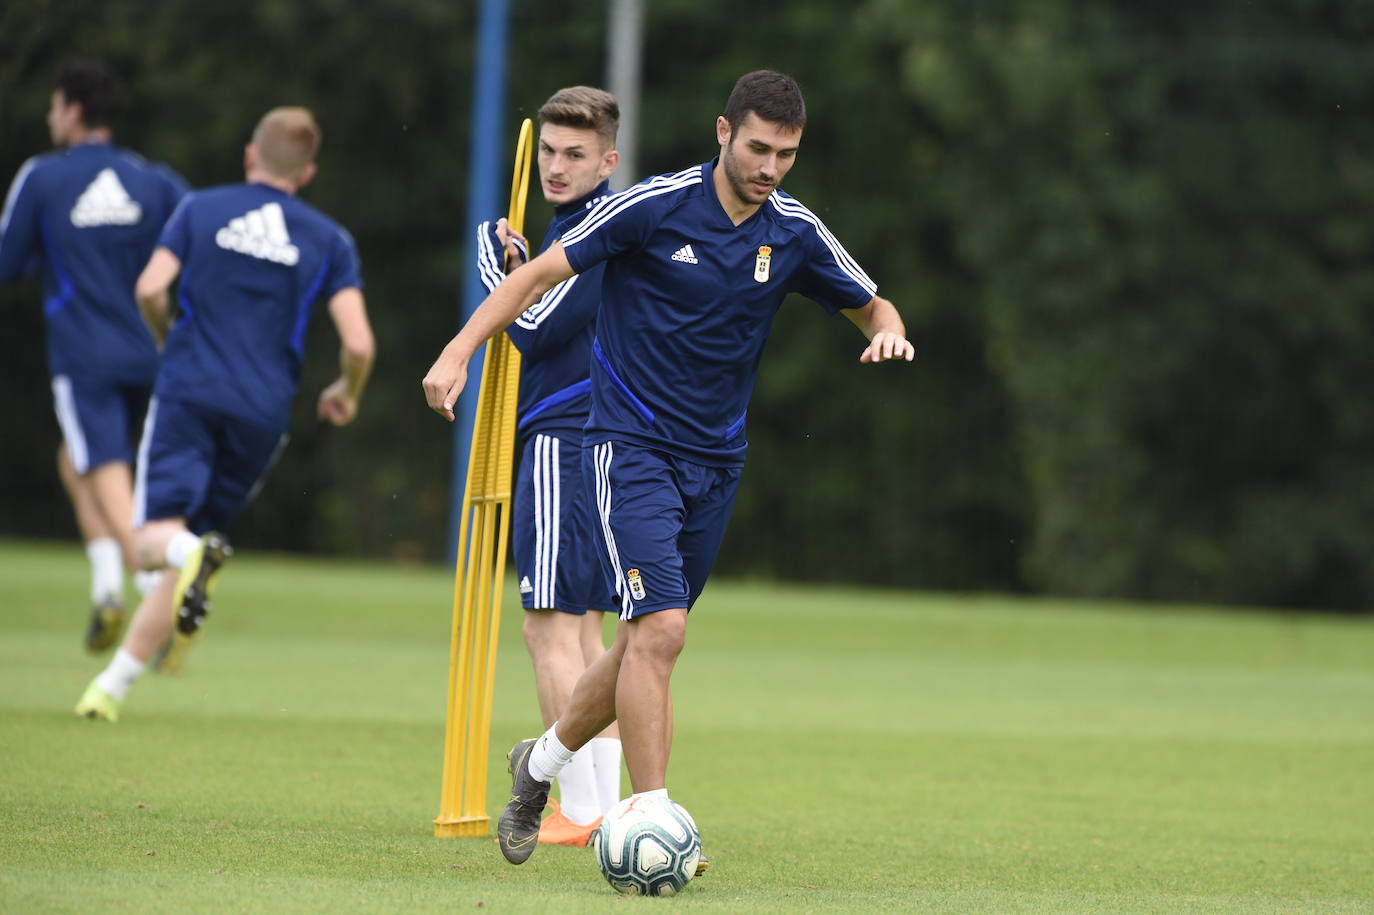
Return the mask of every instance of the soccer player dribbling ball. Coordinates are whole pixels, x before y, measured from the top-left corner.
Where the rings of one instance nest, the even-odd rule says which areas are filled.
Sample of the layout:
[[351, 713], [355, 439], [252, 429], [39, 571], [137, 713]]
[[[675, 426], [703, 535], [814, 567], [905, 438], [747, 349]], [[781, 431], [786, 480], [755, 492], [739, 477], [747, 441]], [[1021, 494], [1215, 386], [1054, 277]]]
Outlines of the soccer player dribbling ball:
[[613, 646], [582, 675], [563, 714], [541, 737], [518, 742], [511, 750], [512, 796], [498, 823], [498, 842], [507, 860], [518, 865], [532, 854], [551, 781], [577, 749], [617, 718], [633, 792], [664, 797], [672, 733], [671, 674], [684, 643], [689, 610], [701, 592], [719, 549], [744, 463], [746, 409], [772, 320], [787, 294], [798, 291], [831, 312], [843, 313], [868, 339], [859, 362], [912, 361], [915, 353], [896, 310], [813, 212], [777, 187], [794, 163], [806, 121], [805, 103], [797, 83], [784, 74], [760, 69], [738, 79], [715, 126], [720, 155], [709, 162], [648, 180], [599, 203], [575, 228], [497, 287], [444, 349], [422, 382], [429, 407], [450, 420], [472, 353], [553, 285], [601, 263], [605, 270], [591, 369], [591, 405], [583, 442], [583, 466], [596, 494], [602, 540], [601, 561], [620, 598], [620, 624]]

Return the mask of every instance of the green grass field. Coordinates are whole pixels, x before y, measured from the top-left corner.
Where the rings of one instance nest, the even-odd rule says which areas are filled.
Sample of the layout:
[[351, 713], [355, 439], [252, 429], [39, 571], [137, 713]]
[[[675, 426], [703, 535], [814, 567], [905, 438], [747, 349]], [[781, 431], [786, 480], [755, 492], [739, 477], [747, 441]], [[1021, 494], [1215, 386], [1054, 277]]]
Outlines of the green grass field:
[[[103, 661], [82, 654], [86, 561], [74, 544], [0, 544], [0, 912], [623, 911], [625, 906], [741, 912], [1374, 912], [1374, 620], [1213, 610], [714, 583], [698, 606], [676, 677], [676, 743], [669, 787], [699, 822], [713, 869], [674, 900], [619, 900], [600, 878], [588, 849], [543, 848], [522, 868], [507, 866], [490, 840], [435, 838], [452, 579], [439, 570], [242, 555], [225, 572], [206, 636], [181, 677], [144, 677], [115, 726], [75, 719], [70, 708]], [[492, 743], [491, 813], [498, 812], [508, 785], [502, 756], [512, 741], [538, 731], [531, 679], [514, 608], [504, 620]]]

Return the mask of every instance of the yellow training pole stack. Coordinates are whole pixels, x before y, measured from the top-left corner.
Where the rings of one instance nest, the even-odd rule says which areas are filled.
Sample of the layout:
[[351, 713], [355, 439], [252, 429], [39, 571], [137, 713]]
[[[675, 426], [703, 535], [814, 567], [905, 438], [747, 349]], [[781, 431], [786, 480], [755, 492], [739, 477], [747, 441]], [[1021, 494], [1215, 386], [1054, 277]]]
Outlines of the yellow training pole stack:
[[[445, 744], [440, 810], [434, 821], [436, 836], [487, 836], [489, 820], [485, 810], [485, 801], [494, 675], [511, 506], [520, 356], [504, 333], [494, 336], [487, 345], [472, 438], [458, 541]], [[522, 232], [532, 156], [533, 132], [531, 120], [525, 119], [518, 137], [508, 219], [511, 228]]]

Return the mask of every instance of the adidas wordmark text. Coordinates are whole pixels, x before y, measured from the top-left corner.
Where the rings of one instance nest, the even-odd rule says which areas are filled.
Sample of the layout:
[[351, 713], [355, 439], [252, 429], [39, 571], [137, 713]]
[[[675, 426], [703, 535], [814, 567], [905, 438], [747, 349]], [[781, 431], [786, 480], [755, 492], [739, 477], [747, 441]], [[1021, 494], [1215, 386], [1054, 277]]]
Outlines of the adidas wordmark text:
[[282, 208], [279, 203], [271, 202], [230, 221], [227, 225], [218, 230], [215, 236], [216, 244], [222, 248], [257, 258], [293, 267], [299, 261], [300, 250], [290, 242]]

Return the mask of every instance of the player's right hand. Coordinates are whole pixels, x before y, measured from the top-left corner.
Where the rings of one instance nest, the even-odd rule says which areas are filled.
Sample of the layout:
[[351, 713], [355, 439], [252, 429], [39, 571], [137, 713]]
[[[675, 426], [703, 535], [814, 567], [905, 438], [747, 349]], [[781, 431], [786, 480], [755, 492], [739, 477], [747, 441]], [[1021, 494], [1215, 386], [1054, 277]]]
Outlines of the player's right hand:
[[456, 337], [442, 352], [422, 381], [427, 403], [430, 408], [450, 422], [454, 420], [453, 408], [465, 384], [467, 375], [467, 361], [454, 352]]
[[317, 405], [317, 416], [322, 421], [328, 422], [335, 426], [343, 426], [352, 422], [357, 416], [358, 400], [348, 394], [348, 383], [346, 378], [339, 378], [324, 389], [320, 394]]

